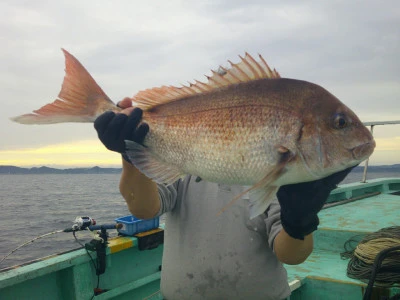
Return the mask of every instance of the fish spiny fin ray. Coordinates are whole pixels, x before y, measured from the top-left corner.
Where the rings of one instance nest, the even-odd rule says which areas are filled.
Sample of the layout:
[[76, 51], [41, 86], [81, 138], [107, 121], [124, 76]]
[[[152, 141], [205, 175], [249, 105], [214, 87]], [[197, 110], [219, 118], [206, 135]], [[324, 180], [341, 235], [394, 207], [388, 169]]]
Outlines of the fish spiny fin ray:
[[183, 85], [182, 87], [166, 86], [158, 87], [141, 91], [132, 98], [142, 109], [149, 109], [157, 105], [163, 104], [176, 101], [185, 98], [198, 94], [211, 92], [220, 88], [235, 84], [247, 82], [260, 79], [271, 79], [280, 78], [280, 74], [274, 69], [272, 71], [260, 54], [257, 62], [250, 54], [246, 53], [244, 57], [239, 56], [241, 60], [239, 63], [233, 63], [229, 61], [231, 67], [227, 68], [220, 66], [218, 70], [212, 70], [212, 76], [205, 76], [209, 80], [205, 83], [196, 80], [195, 83], [191, 83], [187, 86]]
[[66, 50], [62, 49], [65, 56], [65, 75], [61, 90], [56, 100], [52, 103], [47, 104], [32, 113], [12, 118], [13, 121], [24, 124], [46, 124], [66, 122], [93, 122], [98, 115], [105, 111], [116, 107], [113, 103], [99, 86], [88, 72], [78, 60]]
[[126, 152], [129, 158], [135, 166], [137, 168], [145, 175], [160, 184], [166, 184], [168, 185], [173, 183], [179, 179], [185, 177], [185, 174], [181, 172], [178, 168], [164, 162], [153, 154], [145, 147], [139, 144], [132, 141], [127, 140], [125, 141], [126, 147]]

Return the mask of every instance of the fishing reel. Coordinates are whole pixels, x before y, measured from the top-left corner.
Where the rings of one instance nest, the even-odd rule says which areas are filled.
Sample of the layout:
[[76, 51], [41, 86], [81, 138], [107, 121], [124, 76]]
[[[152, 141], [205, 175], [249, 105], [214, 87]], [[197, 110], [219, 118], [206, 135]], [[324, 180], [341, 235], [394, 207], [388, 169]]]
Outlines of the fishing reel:
[[87, 216], [83, 216], [85, 217], [76, 217], [76, 218], [72, 227], [73, 229], [76, 228], [78, 229], [76, 230], [83, 230], [87, 228], [92, 225], [96, 225], [96, 221], [93, 219]]
[[80, 216], [76, 217], [74, 223], [71, 227], [64, 230], [64, 232], [72, 232], [81, 230], [85, 230], [91, 226], [96, 225], [96, 221], [93, 219], [87, 216], [79, 217]]

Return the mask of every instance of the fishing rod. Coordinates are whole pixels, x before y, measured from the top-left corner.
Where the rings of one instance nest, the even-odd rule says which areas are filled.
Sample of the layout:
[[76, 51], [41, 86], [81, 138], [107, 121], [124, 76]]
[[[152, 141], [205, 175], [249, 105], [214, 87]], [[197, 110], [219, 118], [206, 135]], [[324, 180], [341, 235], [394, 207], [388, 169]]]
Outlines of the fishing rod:
[[72, 226], [68, 228], [62, 230], [58, 230], [43, 234], [36, 237], [20, 245], [12, 250], [3, 257], [0, 261], [0, 266], [4, 260], [21, 248], [35, 241], [45, 237], [60, 233], [67, 232], [65, 233], [72, 232], [76, 241], [83, 247], [87, 249], [88, 248], [93, 251], [93, 246], [92, 246], [95, 242], [92, 241], [88, 244], [92, 243], [91, 245], [87, 246], [80, 243], [75, 234], [75, 232], [80, 231], [88, 230], [92, 232], [97, 230], [101, 231], [98, 238], [94, 238], [95, 240], [99, 240], [105, 250], [108, 236], [106, 233], [106, 230], [113, 229], [118, 229], [122, 228], [122, 224], [117, 223], [113, 224], [107, 224], [97, 225], [95, 220], [87, 216], [82, 217], [76, 217], [76, 218]]

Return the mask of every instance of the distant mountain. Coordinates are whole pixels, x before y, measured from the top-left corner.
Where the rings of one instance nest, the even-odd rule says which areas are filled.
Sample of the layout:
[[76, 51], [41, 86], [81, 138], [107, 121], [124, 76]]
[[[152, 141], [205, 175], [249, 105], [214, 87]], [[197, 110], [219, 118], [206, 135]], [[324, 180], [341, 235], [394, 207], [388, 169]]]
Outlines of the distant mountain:
[[[400, 164], [393, 164], [395, 165], [390, 165], [372, 166], [368, 166], [368, 171], [379, 172], [399, 172], [400, 175]], [[358, 166], [351, 172], [363, 172], [364, 168], [363, 166]]]
[[[0, 174], [117, 174], [121, 173], [122, 169], [120, 168], [104, 168], [96, 166], [89, 168], [75, 168], [61, 169], [46, 167], [47, 166], [28, 168], [24, 168], [13, 166], [0, 166]], [[400, 164], [396, 164], [392, 165], [372, 166], [368, 166], [368, 171], [375, 172], [399, 172], [400, 176]], [[363, 172], [364, 167], [358, 166], [351, 172]]]
[[122, 168], [102, 168], [97, 166], [90, 168], [75, 168], [61, 169], [46, 167], [47, 166], [28, 168], [24, 168], [13, 166], [0, 166], [0, 174], [117, 174], [121, 173]]

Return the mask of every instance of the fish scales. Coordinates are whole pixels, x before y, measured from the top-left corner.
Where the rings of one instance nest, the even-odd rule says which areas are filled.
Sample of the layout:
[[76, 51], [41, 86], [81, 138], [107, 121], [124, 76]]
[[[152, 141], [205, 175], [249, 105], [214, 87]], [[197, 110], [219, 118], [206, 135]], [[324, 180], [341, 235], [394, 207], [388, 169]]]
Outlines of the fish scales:
[[144, 122], [149, 123], [150, 131], [144, 142], [147, 147], [167, 162], [177, 165], [188, 174], [193, 174], [214, 181], [230, 184], [242, 183], [249, 185], [259, 181], [265, 176], [265, 171], [273, 168], [277, 163], [280, 157], [277, 151], [278, 145], [288, 139], [297, 139], [301, 125], [300, 115], [291, 108], [293, 101], [280, 102], [274, 101], [274, 97], [268, 98], [262, 93], [270, 95], [264, 86], [273, 86], [277, 84], [268, 80], [260, 80], [251, 84], [250, 90], [247, 83], [242, 84], [212, 93], [196, 96], [162, 105], [144, 113]]

